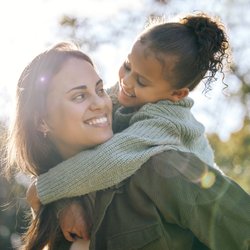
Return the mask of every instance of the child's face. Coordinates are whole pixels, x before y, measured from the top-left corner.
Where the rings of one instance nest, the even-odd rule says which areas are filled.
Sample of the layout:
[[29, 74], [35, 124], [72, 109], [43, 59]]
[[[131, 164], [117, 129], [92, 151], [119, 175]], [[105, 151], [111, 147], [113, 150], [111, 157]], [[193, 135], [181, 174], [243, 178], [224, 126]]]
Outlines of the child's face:
[[[165, 80], [163, 72], [163, 66], [160, 62], [155, 56], [155, 54], [146, 49], [145, 45], [141, 44], [138, 40], [134, 45], [130, 54], [129, 54], [127, 59], [121, 67], [119, 71], [119, 90], [118, 99], [120, 103], [124, 106], [129, 107], [139, 107], [149, 102], [153, 103], [158, 101], [167, 99], [172, 101], [176, 101], [180, 99], [177, 93], [180, 90], [177, 90], [171, 86], [170, 80]], [[171, 72], [172, 68], [165, 65], [164, 72]], [[170, 56], [169, 60], [174, 60]], [[173, 63], [168, 64], [173, 66]]]

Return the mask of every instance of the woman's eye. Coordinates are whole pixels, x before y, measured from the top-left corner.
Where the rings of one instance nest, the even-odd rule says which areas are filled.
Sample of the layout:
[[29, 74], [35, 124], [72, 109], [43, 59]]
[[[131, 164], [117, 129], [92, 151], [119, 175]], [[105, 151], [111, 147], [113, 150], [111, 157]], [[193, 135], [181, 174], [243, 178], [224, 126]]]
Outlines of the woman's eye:
[[97, 90], [98, 95], [102, 95], [106, 94], [106, 90], [104, 88], [100, 88], [102, 89]]
[[123, 66], [126, 71], [130, 71], [131, 69], [129, 64], [126, 60], [123, 64]]
[[76, 95], [73, 99], [73, 101], [79, 102], [85, 99], [85, 94], [80, 94]]

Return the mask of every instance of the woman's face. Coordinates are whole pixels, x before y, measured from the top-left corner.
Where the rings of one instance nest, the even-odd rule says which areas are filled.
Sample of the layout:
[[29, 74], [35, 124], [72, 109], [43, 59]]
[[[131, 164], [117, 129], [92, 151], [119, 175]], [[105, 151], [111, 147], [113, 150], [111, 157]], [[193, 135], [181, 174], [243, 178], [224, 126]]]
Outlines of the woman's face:
[[47, 104], [47, 115], [44, 122], [48, 128], [48, 137], [54, 144], [64, 159], [68, 158], [83, 150], [104, 142], [111, 138], [113, 134], [112, 129], [112, 119], [111, 115], [112, 111], [112, 104], [110, 99], [103, 87], [103, 83], [91, 64], [84, 60], [75, 58], [71, 58], [66, 62], [58, 74], [54, 76], [48, 89]]

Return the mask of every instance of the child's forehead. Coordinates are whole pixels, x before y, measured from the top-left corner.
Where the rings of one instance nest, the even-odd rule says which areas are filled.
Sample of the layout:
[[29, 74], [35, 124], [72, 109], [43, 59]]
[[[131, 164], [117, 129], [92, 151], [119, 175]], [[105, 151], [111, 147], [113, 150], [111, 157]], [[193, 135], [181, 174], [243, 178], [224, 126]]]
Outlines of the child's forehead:
[[[139, 40], [137, 40], [134, 44], [131, 51], [128, 55], [128, 59], [129, 61], [138, 59], [150, 61], [154, 63], [155, 64], [160, 64], [162, 68], [163, 64], [165, 69], [166, 69], [166, 67], [172, 69], [175, 64], [178, 63], [179, 59], [178, 56], [172, 53], [165, 52], [158, 50], [160, 51], [155, 51], [150, 47], [148, 43], [143, 43]], [[137, 62], [140, 63], [140, 60]]]
[[154, 79], [160, 75], [162, 74], [162, 65], [156, 57], [154, 53], [148, 49], [148, 47], [144, 44], [143, 44], [139, 41], [137, 41], [134, 45], [131, 51], [128, 55], [128, 61], [130, 64], [130, 68], [133, 73], [139, 75], [139, 76], [149, 80], [150, 81], [154, 81], [151, 79]]
[[128, 59], [132, 64], [137, 63], [135, 64], [140, 64], [148, 62], [153, 60], [156, 64], [157, 62], [154, 60], [156, 59], [155, 54], [151, 51], [150, 50], [145, 44], [140, 42], [141, 41], [136, 41], [133, 46], [130, 53], [128, 55]]
[[140, 55], [141, 57], [145, 57], [146, 60], [149, 57], [156, 57], [155, 53], [149, 48], [148, 44], [144, 43], [143, 43], [139, 40], [137, 40], [132, 47], [132, 49], [128, 56], [129, 57], [130, 57], [136, 54], [136, 55]]

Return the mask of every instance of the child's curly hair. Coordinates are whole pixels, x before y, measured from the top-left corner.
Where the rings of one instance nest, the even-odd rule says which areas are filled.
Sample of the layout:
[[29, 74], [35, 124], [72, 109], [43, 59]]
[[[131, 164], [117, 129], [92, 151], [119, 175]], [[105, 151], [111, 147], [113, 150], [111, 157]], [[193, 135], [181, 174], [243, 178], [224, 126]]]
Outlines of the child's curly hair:
[[211, 89], [211, 82], [216, 80], [215, 76], [218, 71], [222, 73], [224, 79], [224, 61], [229, 62], [229, 58], [230, 52], [228, 39], [223, 24], [217, 19], [212, 20], [212, 18], [203, 13], [197, 13], [195, 14], [186, 16], [178, 22], [167, 22], [156, 25], [155, 20], [153, 26], [151, 25], [140, 35], [139, 39], [141, 43], [146, 44], [148, 48], [155, 53], [156, 57], [161, 63], [163, 66], [165, 78], [171, 82], [173, 86], [180, 88], [187, 87], [192, 90], [203, 80], [205, 79], [205, 93]]

